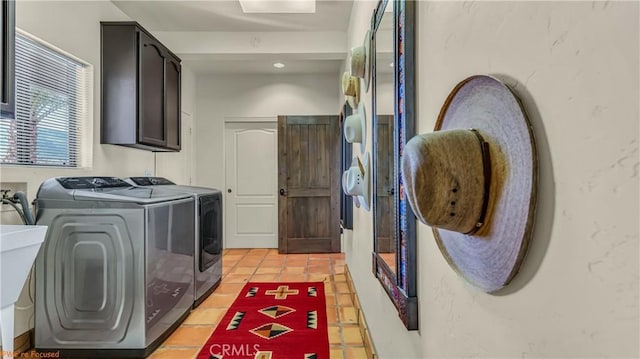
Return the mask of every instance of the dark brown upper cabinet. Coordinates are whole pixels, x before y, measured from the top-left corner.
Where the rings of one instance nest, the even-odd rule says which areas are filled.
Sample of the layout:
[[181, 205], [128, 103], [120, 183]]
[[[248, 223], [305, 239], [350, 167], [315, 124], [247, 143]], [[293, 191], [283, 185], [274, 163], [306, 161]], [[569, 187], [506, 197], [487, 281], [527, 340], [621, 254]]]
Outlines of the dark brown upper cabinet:
[[13, 118], [15, 113], [15, 69], [14, 64], [15, 58], [14, 54], [15, 42], [15, 2], [12, 0], [0, 0], [0, 72], [1, 76], [0, 81], [0, 118]]
[[101, 129], [101, 143], [123, 145], [153, 151], [180, 151], [180, 126], [181, 68], [180, 59], [164, 46], [136, 22], [102, 22], [101, 32], [102, 56], [101, 60], [102, 106]]

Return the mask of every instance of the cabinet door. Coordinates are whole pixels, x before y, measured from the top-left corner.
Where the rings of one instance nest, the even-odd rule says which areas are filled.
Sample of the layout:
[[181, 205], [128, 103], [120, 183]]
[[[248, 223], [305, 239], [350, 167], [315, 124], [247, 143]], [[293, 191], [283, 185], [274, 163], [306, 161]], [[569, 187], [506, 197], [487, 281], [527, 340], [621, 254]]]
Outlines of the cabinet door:
[[180, 131], [181, 127], [181, 123], [180, 119], [181, 115], [180, 103], [181, 87], [181, 81], [180, 72], [181, 68], [180, 64], [171, 57], [167, 57], [166, 66], [165, 92], [166, 98], [166, 104], [165, 121], [167, 138], [166, 147], [177, 150], [180, 150], [181, 141], [181, 135]]
[[13, 118], [15, 110], [15, 94], [14, 71], [14, 55], [15, 33], [15, 2], [12, 0], [0, 0], [0, 76], [0, 117], [5, 118]]
[[145, 34], [139, 31], [140, 41], [140, 81], [139, 132], [138, 139], [140, 143], [150, 145], [165, 146], [166, 142], [166, 137], [164, 115], [164, 88], [165, 54], [162, 45]]

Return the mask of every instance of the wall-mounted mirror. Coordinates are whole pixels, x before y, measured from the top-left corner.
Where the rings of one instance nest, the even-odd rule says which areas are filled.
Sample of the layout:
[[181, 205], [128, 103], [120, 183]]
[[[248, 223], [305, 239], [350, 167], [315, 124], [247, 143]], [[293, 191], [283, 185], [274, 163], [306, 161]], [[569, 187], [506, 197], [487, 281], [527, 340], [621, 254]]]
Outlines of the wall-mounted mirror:
[[389, 295], [407, 329], [413, 330], [418, 328], [418, 321], [416, 287], [416, 258], [415, 217], [408, 204], [402, 195], [402, 185], [400, 173], [400, 164], [403, 146], [414, 134], [414, 32], [415, 2], [400, 0], [395, 1], [381, 0], [373, 14], [372, 23], [372, 59], [373, 63], [372, 80], [373, 160], [373, 184], [374, 246], [373, 265], [374, 273]]

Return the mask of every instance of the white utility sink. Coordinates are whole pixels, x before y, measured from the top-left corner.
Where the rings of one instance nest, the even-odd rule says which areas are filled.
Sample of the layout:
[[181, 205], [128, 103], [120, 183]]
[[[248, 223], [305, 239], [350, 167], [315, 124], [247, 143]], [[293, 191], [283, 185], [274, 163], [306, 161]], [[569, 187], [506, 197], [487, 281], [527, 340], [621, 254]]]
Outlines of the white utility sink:
[[0, 328], [4, 358], [12, 358], [14, 335], [14, 306], [24, 285], [40, 247], [46, 236], [47, 226], [9, 225], [0, 225]]

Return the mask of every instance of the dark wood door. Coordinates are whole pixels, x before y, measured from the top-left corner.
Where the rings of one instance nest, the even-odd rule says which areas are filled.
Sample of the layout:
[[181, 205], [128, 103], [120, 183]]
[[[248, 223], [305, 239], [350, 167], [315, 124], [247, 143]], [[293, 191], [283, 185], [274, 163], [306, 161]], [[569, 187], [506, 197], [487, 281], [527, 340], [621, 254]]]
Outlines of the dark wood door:
[[180, 109], [180, 63], [167, 56], [166, 67], [166, 78], [165, 82], [166, 88], [165, 93], [166, 97], [165, 106], [166, 104], [165, 123], [167, 132], [166, 135], [166, 147], [178, 150], [180, 149], [180, 127], [181, 129], [180, 118], [181, 114]]
[[140, 108], [141, 114], [139, 122], [139, 141], [144, 144], [153, 145], [165, 146], [166, 142], [165, 138], [164, 101], [164, 89], [165, 57], [162, 45], [144, 33], [140, 32], [140, 91]]
[[394, 214], [394, 195], [393, 155], [393, 121], [394, 117], [390, 115], [377, 115], [377, 124], [376, 163], [377, 176], [376, 183], [376, 240], [378, 253], [395, 253], [394, 228], [393, 218], [395, 218]]
[[289, 253], [340, 252], [340, 229], [339, 225], [340, 209], [340, 129], [338, 116], [278, 116], [278, 182], [280, 195], [278, 203], [279, 217], [279, 253]]

